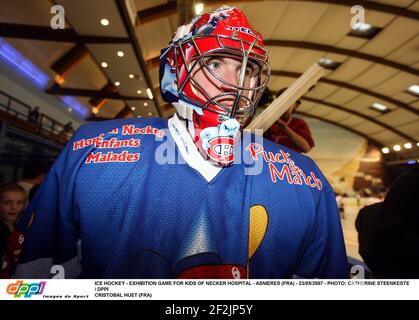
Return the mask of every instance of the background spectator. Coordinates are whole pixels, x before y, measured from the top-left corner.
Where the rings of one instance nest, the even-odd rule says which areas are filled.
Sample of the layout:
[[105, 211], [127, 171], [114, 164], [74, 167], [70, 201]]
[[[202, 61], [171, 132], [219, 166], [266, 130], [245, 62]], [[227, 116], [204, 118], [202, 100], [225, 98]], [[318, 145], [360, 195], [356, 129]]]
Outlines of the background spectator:
[[29, 199], [29, 194], [31, 189], [35, 186], [41, 184], [44, 178], [46, 171], [45, 167], [41, 163], [36, 161], [32, 161], [24, 166], [23, 175], [23, 179], [17, 183], [25, 190], [27, 198]]
[[63, 129], [59, 132], [58, 137], [58, 141], [62, 143], [66, 143], [69, 137], [70, 134], [71, 136], [74, 132], [73, 125], [71, 121], [70, 121], [64, 125]]
[[37, 128], [39, 120], [40, 115], [39, 108], [40, 107], [36, 106], [29, 111], [28, 116], [28, 122], [35, 128]]
[[[314, 146], [314, 142], [308, 124], [304, 120], [293, 116], [297, 108], [302, 103], [299, 99], [295, 104], [288, 109], [268, 130], [263, 136], [268, 139], [298, 152], [308, 153]], [[284, 88], [277, 93], [279, 97], [285, 90]]]
[[336, 193], [336, 196], [335, 196], [339, 211], [340, 217], [341, 219], [345, 219], [345, 212], [343, 200], [344, 196], [342, 194], [338, 193]]
[[15, 225], [21, 214], [25, 205], [26, 201], [26, 197], [25, 190], [20, 186], [16, 184], [4, 184], [0, 186], [0, 257], [2, 257], [9, 237], [14, 230]]
[[64, 127], [62, 131], [65, 133], [67, 133], [72, 134], [74, 131], [71, 120], [70, 122], [67, 123]]
[[32, 188], [30, 190], [28, 197], [28, 202], [30, 202], [35, 195], [37, 191], [41, 185], [42, 184], [38, 184], [36, 185]]
[[399, 177], [395, 183], [390, 189], [383, 202], [373, 204], [362, 209], [359, 214], [356, 221], [356, 227], [358, 232], [359, 246], [359, 252], [367, 265], [377, 278], [419, 278], [419, 213], [417, 200], [419, 197], [419, 173], [408, 173]]

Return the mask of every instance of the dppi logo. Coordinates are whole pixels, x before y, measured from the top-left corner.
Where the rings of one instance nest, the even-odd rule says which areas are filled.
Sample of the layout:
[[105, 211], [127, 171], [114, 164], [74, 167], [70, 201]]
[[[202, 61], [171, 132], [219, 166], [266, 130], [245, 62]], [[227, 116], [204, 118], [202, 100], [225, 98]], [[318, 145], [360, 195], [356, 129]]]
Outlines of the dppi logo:
[[9, 284], [6, 290], [8, 294], [13, 295], [18, 298], [23, 296], [25, 298], [29, 298], [33, 296], [31, 295], [41, 295], [43, 292], [45, 288], [46, 282], [42, 281], [38, 283], [25, 283], [22, 281], [18, 281], [15, 283]]

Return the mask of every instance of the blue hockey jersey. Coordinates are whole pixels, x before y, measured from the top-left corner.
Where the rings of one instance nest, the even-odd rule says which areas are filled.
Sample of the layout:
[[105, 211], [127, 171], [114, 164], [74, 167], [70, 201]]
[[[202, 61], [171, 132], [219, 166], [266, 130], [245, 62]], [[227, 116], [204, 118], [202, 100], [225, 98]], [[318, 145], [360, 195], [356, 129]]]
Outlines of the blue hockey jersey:
[[[284, 278], [294, 277], [344, 278], [348, 275], [345, 249], [338, 212], [333, 191], [320, 171], [311, 159], [267, 140], [244, 134], [236, 150], [236, 160], [232, 167], [219, 169], [210, 179], [188, 164], [180, 151], [179, 142], [175, 142], [173, 133], [180, 129], [175, 126], [169, 130], [168, 121], [160, 118], [135, 118], [115, 120], [85, 125], [78, 130], [59, 157], [21, 219], [18, 228], [25, 237], [19, 268], [35, 262], [68, 265], [80, 252], [81, 273], [77, 276], [85, 278]], [[26, 268], [24, 276], [36, 278], [45, 277], [38, 267]], [[189, 152], [187, 143], [181, 148]]]

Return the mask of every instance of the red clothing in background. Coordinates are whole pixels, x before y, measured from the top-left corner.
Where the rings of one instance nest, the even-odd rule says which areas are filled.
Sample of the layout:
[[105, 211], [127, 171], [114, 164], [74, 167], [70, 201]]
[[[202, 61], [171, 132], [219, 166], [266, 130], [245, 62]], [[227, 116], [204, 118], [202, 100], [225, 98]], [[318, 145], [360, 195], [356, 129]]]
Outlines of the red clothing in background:
[[[276, 122], [268, 129], [268, 131], [264, 134], [265, 138], [280, 144], [301, 153], [301, 150], [297, 147], [289, 136], [283, 128]], [[314, 141], [312, 138], [310, 130], [308, 124], [302, 119], [292, 117], [290, 122], [288, 123], [288, 127], [304, 138], [307, 141], [311, 148], [315, 145]]]

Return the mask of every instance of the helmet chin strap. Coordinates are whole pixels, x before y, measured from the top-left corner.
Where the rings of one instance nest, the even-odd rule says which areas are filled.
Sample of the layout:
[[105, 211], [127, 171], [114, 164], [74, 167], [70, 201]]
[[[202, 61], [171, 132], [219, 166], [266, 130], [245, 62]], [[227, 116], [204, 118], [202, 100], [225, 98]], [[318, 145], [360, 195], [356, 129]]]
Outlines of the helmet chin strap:
[[199, 114], [203, 115], [202, 110], [202, 109], [193, 105], [182, 100], [179, 100], [179, 102], [173, 102], [172, 104], [175, 108], [177, 112], [177, 113], [181, 119], [185, 120], [185, 125], [191, 136], [193, 140], [195, 136], [195, 129], [193, 125], [193, 114], [194, 110]]

